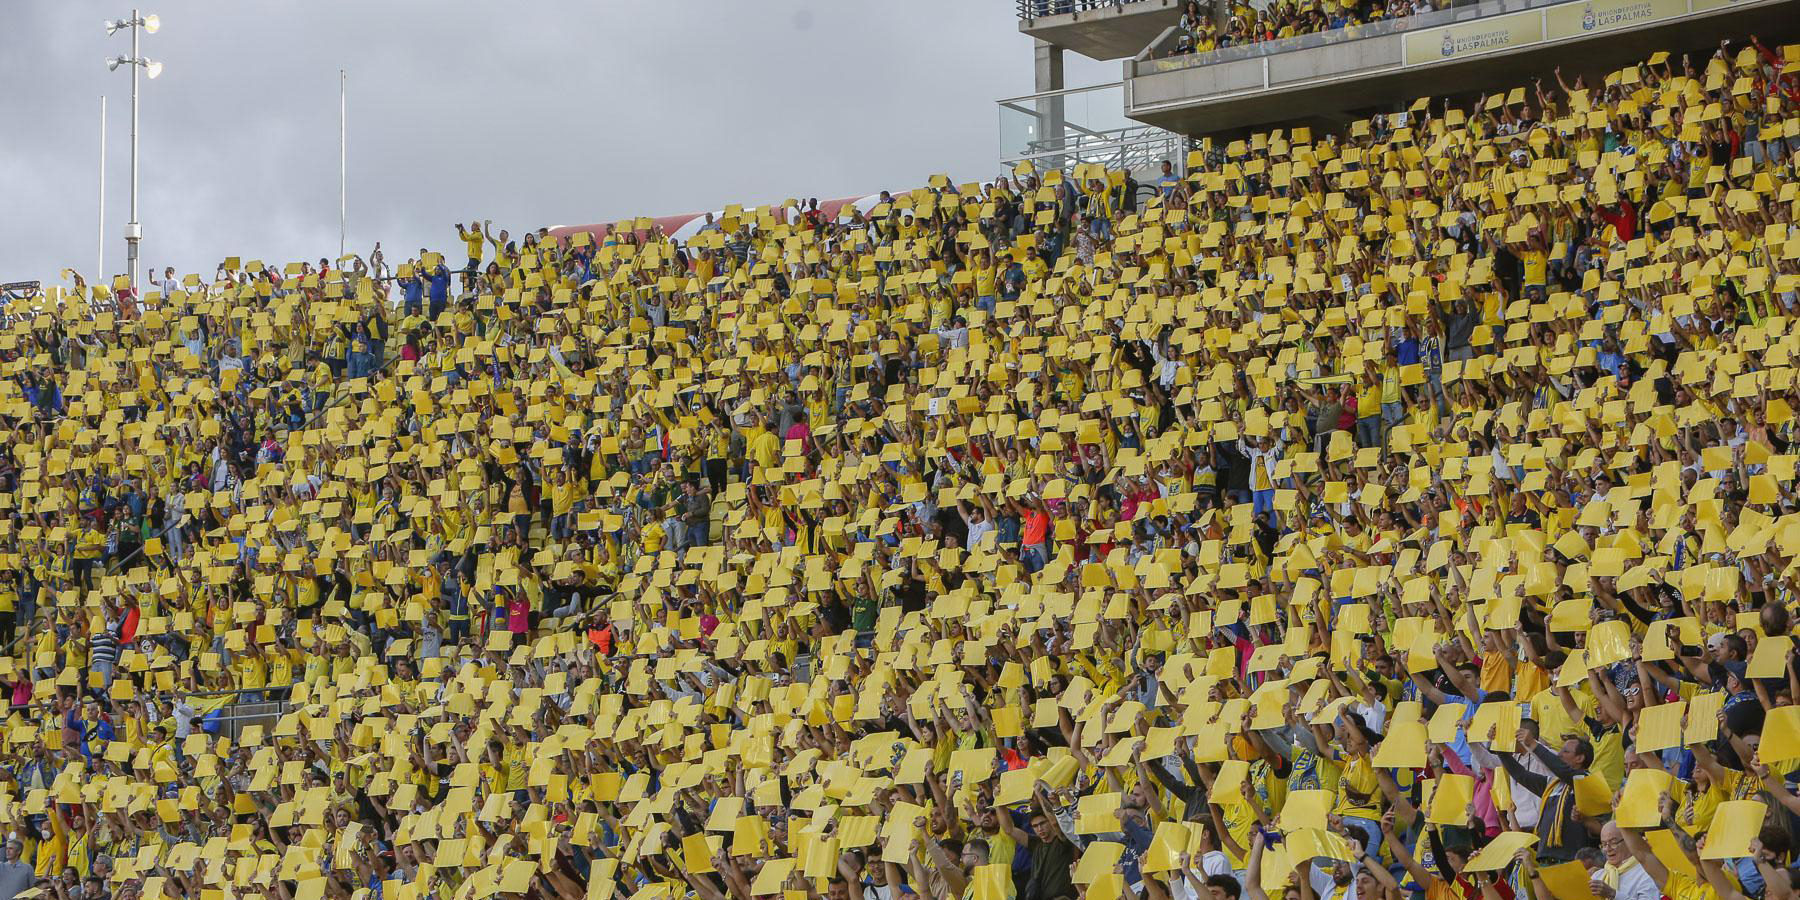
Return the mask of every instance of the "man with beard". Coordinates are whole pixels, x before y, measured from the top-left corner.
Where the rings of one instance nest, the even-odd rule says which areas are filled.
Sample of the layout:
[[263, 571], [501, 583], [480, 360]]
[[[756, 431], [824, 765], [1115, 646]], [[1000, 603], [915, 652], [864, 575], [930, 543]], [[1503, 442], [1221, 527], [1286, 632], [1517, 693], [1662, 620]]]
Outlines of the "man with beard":
[[1018, 844], [1026, 848], [1028, 861], [1023, 881], [1018, 884], [1018, 900], [1059, 900], [1076, 894], [1070, 875], [1070, 865], [1076, 857], [1075, 847], [1062, 832], [1046, 796], [1044, 783], [1040, 782], [1035, 790], [1028, 831], [1019, 829], [1006, 814], [999, 817], [999, 824]]

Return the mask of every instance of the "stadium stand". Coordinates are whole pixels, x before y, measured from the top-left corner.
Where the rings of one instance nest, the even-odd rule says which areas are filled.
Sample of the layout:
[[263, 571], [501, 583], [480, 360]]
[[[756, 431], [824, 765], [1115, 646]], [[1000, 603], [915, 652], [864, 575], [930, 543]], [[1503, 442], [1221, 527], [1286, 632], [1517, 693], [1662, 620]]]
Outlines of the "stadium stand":
[[1049, 900], [1788, 899], [1800, 757], [1794, 353], [1800, 304], [1798, 48], [1751, 44], [1695, 59], [1660, 56], [1589, 83], [1523, 85], [1463, 108], [1433, 103], [1326, 134], [1287, 129], [1204, 146], [1148, 199], [1093, 165], [879, 196], [869, 208], [728, 208], [677, 244], [650, 220], [513, 237], [476, 221], [456, 227], [454, 253], [283, 265], [228, 258], [209, 281], [168, 271], [141, 295], [82, 284], [6, 308], [0, 622], [13, 709], [2, 736], [0, 900], [583, 898]]
[[1348, 28], [1433, 10], [1430, 0], [1404, 0], [1391, 4], [1374, 1], [1362, 3], [1296, 3], [1276, 2], [1259, 9], [1247, 3], [1231, 3], [1229, 16], [1223, 28], [1217, 26], [1209, 10], [1196, 0], [1184, 4], [1174, 46], [1167, 53], [1171, 56], [1209, 52], [1222, 48]]

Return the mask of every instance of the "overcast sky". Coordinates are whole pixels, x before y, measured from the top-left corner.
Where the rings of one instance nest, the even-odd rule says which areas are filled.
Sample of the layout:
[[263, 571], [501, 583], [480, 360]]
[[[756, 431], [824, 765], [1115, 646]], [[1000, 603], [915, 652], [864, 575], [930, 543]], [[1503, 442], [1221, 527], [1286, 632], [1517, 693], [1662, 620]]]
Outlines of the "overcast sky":
[[[140, 200], [145, 271], [167, 265], [208, 276], [225, 255], [279, 261], [336, 255], [338, 232], [338, 69], [349, 71], [349, 251], [364, 252], [380, 239], [391, 261], [425, 246], [448, 251], [456, 246], [450, 223], [480, 216], [517, 232], [540, 225], [600, 222], [810, 196], [825, 198], [915, 187], [940, 170], [960, 181], [991, 178], [999, 170], [995, 99], [1032, 91], [1031, 41], [1017, 32], [1013, 0], [628, 0], [486, 4], [417, 0], [210, 0], [142, 0], [163, 20], [160, 32], [142, 37], [142, 54], [167, 65], [158, 81], [140, 80]], [[65, 265], [88, 274], [96, 262], [99, 97], [108, 97], [105, 264], [108, 274], [125, 271], [122, 227], [128, 219], [130, 82], [125, 70], [107, 72], [105, 58], [129, 51], [129, 34], [106, 35], [101, 21], [130, 11], [81, 0], [3, 0], [0, 14], [0, 281], [37, 278], [54, 283]], [[1117, 79], [1118, 64], [1086, 62], [1070, 55], [1070, 85]]]

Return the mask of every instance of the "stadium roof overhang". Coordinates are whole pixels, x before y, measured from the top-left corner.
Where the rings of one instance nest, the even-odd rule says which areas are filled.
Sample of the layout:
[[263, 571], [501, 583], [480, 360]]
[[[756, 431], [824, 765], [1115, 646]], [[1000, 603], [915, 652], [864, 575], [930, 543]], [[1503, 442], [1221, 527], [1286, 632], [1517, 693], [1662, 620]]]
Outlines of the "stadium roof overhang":
[[[1096, 60], [1122, 59], [1136, 55], [1165, 29], [1178, 23], [1180, 15], [1180, 3], [1176, 0], [1135, 0], [1126, 3], [1108, 4], [1097, 8], [1020, 19], [1019, 32]], [[1027, 4], [1038, 3], [1049, 9], [1056, 8], [1055, 0], [1027, 0]]]

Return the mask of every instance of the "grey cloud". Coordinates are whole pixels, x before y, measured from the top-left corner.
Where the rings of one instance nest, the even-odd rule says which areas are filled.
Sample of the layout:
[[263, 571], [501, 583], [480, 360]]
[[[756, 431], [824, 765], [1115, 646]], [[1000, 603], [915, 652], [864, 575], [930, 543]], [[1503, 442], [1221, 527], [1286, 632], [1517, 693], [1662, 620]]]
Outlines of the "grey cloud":
[[[521, 4], [315, 0], [305, 3], [142, 0], [164, 20], [161, 32], [144, 38], [144, 54], [168, 66], [159, 81], [142, 81], [141, 192], [145, 264], [206, 273], [227, 254], [276, 261], [335, 255], [337, 244], [337, 70], [350, 71], [350, 251], [363, 252], [377, 239], [393, 252], [452, 248], [451, 223], [478, 216], [513, 229], [695, 211], [734, 202], [777, 202], [789, 196], [835, 196], [917, 186], [932, 172], [947, 171], [960, 182], [997, 173], [994, 99], [1031, 90], [1031, 43], [1017, 32], [1009, 0], [816, 0], [812, 2], [552, 2]], [[127, 35], [105, 36], [101, 20], [128, 14], [128, 4], [0, 0], [0, 280], [35, 277], [53, 280], [65, 265], [87, 273], [94, 265], [98, 97], [109, 96], [106, 269], [123, 271], [128, 169], [129, 80], [102, 61], [129, 48]], [[1115, 77], [1107, 64], [1090, 67], [1094, 78]]]

